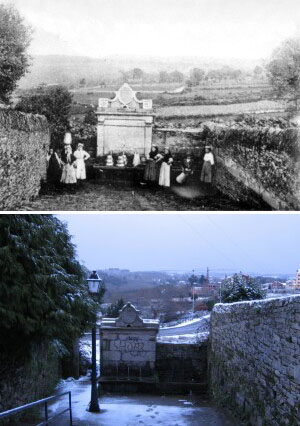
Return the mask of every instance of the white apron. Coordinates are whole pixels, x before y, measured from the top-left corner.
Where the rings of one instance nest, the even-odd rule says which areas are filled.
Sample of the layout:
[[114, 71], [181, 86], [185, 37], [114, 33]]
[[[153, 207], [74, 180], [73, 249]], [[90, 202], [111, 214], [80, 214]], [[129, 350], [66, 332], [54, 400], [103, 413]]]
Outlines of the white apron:
[[85, 160], [87, 160], [90, 156], [86, 151], [82, 150], [76, 150], [73, 155], [76, 157], [76, 178], [81, 180], [86, 179], [86, 173]]

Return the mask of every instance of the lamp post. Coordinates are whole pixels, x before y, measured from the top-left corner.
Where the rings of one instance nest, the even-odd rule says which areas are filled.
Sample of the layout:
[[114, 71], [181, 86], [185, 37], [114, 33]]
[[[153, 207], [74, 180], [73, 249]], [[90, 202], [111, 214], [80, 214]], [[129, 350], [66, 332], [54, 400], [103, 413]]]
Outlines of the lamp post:
[[[100, 412], [100, 407], [98, 401], [97, 379], [96, 372], [96, 324], [93, 324], [92, 329], [92, 366], [91, 385], [92, 383], [91, 390], [91, 400], [89, 406], [89, 412], [93, 412], [98, 413]], [[93, 296], [98, 295], [102, 281], [99, 277], [96, 271], [94, 271], [87, 280], [90, 294]]]

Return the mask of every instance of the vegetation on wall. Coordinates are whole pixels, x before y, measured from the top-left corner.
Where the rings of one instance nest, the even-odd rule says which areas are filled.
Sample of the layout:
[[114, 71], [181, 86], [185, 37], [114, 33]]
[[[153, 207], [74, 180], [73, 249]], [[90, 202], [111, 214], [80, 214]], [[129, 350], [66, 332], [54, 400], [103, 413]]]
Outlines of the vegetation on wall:
[[69, 124], [68, 120], [72, 102], [72, 96], [68, 90], [68, 89], [63, 86], [48, 87], [41, 85], [37, 89], [33, 89], [27, 92], [20, 100], [16, 107], [16, 110], [28, 113], [44, 115], [47, 119], [49, 124], [51, 135], [51, 144], [56, 148], [60, 148], [62, 145], [65, 132], [68, 128]]

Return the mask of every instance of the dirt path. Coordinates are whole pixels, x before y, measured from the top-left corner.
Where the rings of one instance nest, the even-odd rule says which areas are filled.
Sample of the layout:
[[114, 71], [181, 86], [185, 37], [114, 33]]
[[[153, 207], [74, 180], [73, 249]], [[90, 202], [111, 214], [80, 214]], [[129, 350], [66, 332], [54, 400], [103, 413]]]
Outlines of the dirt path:
[[58, 193], [54, 192], [41, 194], [37, 199], [22, 206], [18, 211], [129, 211], [195, 211], [220, 210], [224, 211], [250, 210], [249, 206], [243, 206], [233, 202], [213, 188], [201, 185], [190, 187], [173, 187], [169, 189], [141, 187], [124, 187], [126, 186], [101, 185], [96, 182], [91, 181], [86, 183], [83, 189], [80, 189], [73, 193]]

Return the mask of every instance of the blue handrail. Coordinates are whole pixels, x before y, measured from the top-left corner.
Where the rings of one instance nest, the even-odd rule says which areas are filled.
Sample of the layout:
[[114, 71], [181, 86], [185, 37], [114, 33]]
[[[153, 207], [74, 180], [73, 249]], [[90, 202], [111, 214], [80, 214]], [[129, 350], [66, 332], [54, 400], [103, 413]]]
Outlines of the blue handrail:
[[[45, 421], [41, 422], [36, 426], [48, 426], [50, 422], [51, 422], [56, 418], [64, 413], [69, 411], [70, 415], [69, 417], [70, 421], [70, 426], [73, 426], [72, 419], [72, 415], [71, 394], [71, 390], [60, 394], [39, 400], [19, 407], [0, 413], [0, 419], [6, 417], [10, 417], [16, 414], [24, 411], [36, 406], [44, 404], [45, 412]], [[69, 406], [68, 408], [53, 416], [49, 418], [48, 413], [48, 402], [58, 398], [68, 394]]]

